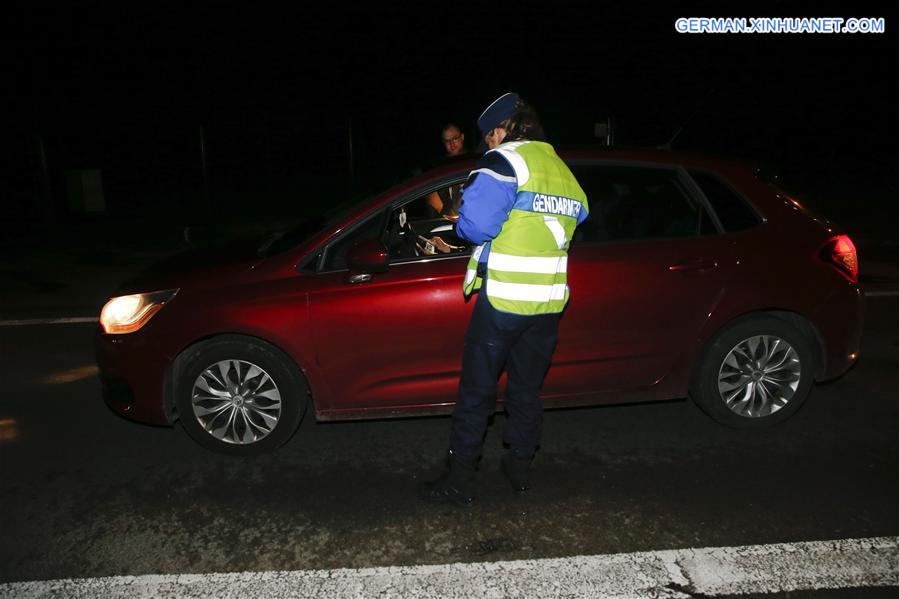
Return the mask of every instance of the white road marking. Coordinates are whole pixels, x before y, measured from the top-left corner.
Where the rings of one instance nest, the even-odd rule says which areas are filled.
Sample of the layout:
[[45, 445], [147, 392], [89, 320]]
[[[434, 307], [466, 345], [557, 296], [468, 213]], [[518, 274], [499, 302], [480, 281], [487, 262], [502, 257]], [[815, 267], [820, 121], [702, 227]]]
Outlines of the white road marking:
[[128, 576], [9, 583], [0, 585], [0, 597], [32, 598], [51, 597], [251, 597], [268, 598], [291, 597], [507, 597], [686, 598], [698, 593], [706, 596], [899, 585], [899, 537], [872, 538], [697, 549], [687, 549], [564, 558], [422, 566], [324, 570]]
[[899, 297], [899, 291], [873, 291], [869, 292], [865, 292], [864, 295], [866, 297]]
[[99, 320], [97, 317], [67, 317], [65, 318], [31, 319], [15, 320], [0, 320], [0, 326], [30, 326], [45, 325], [68, 324], [95, 323]]

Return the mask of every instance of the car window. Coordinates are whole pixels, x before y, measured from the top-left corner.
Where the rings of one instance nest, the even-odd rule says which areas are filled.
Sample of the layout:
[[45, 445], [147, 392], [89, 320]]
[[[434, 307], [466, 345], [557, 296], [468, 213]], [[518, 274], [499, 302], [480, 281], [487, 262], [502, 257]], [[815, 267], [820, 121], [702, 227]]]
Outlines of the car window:
[[[392, 262], [432, 257], [436, 258], [470, 253], [471, 244], [457, 236], [454, 228], [457, 217], [450, 203], [455, 200], [454, 192], [459, 192], [461, 181], [418, 196], [389, 211], [386, 223], [383, 210], [365, 219], [326, 247], [321, 267], [322, 271], [333, 271], [347, 269], [346, 257], [352, 247], [366, 239], [377, 238], [385, 244]], [[446, 198], [447, 203], [441, 214], [440, 205], [435, 201], [435, 197]]]
[[442, 216], [453, 217], [457, 216], [461, 203], [463, 181], [449, 185], [445, 185], [437, 189], [424, 194], [420, 196], [406, 205], [406, 212], [412, 219], [419, 219], [438, 218]]
[[752, 228], [759, 224], [760, 220], [756, 213], [739, 194], [717, 176], [706, 172], [690, 170], [690, 174], [699, 186], [726, 231], [733, 232]]
[[590, 210], [588, 219], [576, 230], [573, 242], [597, 242], [697, 236], [717, 233], [707, 210], [686, 191], [675, 169], [597, 165], [575, 165], [570, 168], [587, 195]]
[[468, 253], [471, 247], [470, 243], [456, 235], [457, 205], [453, 192], [459, 193], [460, 184], [453, 184], [422, 195], [393, 210], [388, 218], [386, 230], [383, 239], [392, 261], [426, 258], [430, 256], [438, 257]]

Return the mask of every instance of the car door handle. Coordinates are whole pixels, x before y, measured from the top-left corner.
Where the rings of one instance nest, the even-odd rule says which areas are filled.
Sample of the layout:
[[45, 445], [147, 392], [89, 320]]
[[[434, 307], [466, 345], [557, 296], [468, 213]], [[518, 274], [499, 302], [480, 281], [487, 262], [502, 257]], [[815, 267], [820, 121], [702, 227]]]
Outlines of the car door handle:
[[680, 272], [691, 271], [704, 270], [718, 267], [719, 263], [716, 259], [696, 258], [684, 262], [668, 266], [669, 271], [676, 271]]
[[364, 273], [362, 274], [358, 274], [352, 275], [348, 277], [348, 282], [352, 284], [364, 283], [369, 281], [373, 278], [370, 274]]

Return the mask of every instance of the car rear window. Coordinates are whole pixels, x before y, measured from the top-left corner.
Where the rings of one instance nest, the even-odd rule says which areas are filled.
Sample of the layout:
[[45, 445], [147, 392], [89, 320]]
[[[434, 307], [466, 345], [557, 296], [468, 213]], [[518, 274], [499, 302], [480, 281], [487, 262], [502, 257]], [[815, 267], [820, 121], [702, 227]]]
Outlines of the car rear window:
[[690, 170], [690, 175], [696, 182], [708, 200], [712, 208], [718, 217], [726, 232], [733, 232], [745, 230], [752, 228], [759, 224], [760, 220], [755, 210], [748, 205], [745, 200], [728, 185], [717, 176], [707, 172]]
[[595, 242], [699, 236], [718, 232], [704, 207], [688, 193], [675, 169], [603, 165], [572, 165], [571, 169], [587, 196], [590, 210], [589, 217], [576, 231], [574, 241]]

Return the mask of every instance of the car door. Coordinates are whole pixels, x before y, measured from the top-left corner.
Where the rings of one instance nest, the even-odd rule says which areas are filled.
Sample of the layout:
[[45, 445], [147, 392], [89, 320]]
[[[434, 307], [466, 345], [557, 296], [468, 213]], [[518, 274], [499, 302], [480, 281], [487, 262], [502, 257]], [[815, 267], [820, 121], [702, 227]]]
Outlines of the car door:
[[[451, 235], [452, 222], [437, 218], [415, 220], [411, 204], [406, 207], [387, 209], [384, 214], [371, 217], [371, 222], [361, 224], [325, 251], [324, 263], [309, 294], [309, 312], [316, 350], [316, 362], [329, 386], [329, 400], [316, 406], [322, 414], [362, 416], [371, 411], [407, 410], [416, 405], [423, 411], [444, 410], [455, 401], [461, 364], [463, 340], [472, 305], [463, 299], [462, 282], [470, 251], [454, 240], [452, 254], [428, 254], [410, 250], [417, 242], [422, 248], [426, 245], [417, 236]], [[386, 272], [358, 273], [347, 270], [344, 254], [359, 241], [377, 237], [390, 251], [390, 263]]]
[[595, 164], [572, 167], [588, 197], [591, 217], [577, 231], [570, 251], [569, 268], [570, 302], [560, 326], [560, 341], [544, 387], [545, 397], [557, 397], [651, 388], [665, 376], [685, 348], [696, 342], [698, 331], [719, 300], [734, 267], [734, 251], [728, 238], [720, 234], [714, 216], [692, 190], [685, 172], [673, 167], [633, 166]]

